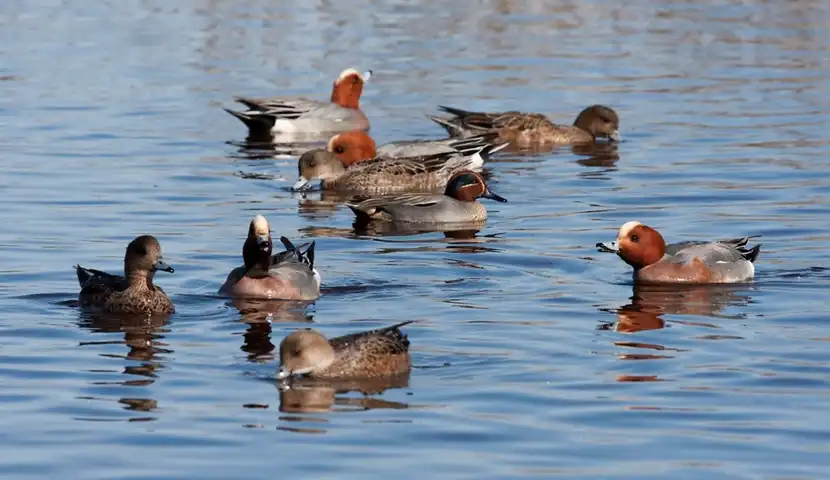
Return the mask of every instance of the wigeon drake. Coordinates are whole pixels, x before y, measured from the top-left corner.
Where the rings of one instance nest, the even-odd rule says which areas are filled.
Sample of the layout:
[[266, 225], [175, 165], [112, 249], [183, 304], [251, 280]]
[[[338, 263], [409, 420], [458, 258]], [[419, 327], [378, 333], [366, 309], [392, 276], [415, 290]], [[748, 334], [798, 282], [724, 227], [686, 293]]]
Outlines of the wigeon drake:
[[573, 125], [558, 125], [542, 114], [513, 111], [496, 113], [474, 112], [443, 106], [437, 108], [452, 116], [448, 118], [430, 116], [431, 119], [446, 129], [451, 137], [466, 137], [491, 132], [498, 132], [500, 142], [509, 142], [516, 147], [521, 148], [585, 144], [594, 143], [597, 138], [606, 138], [611, 141], [620, 141], [619, 118], [615, 111], [608, 107], [600, 105], [594, 105], [586, 108], [578, 115]]
[[174, 269], [164, 262], [158, 240], [149, 234], [135, 238], [127, 247], [124, 259], [125, 276], [116, 275], [76, 265], [77, 278], [80, 285], [79, 302], [81, 306], [112, 313], [135, 314], [170, 314], [176, 312], [173, 304], [161, 288], [153, 284], [154, 272], [161, 271], [173, 273]]
[[608, 243], [597, 243], [597, 247], [604, 252], [614, 252], [634, 269], [634, 281], [640, 283], [686, 283], [697, 284], [720, 283], [735, 283], [749, 281], [754, 277], [754, 262], [759, 254], [761, 243], [747, 250], [746, 245], [753, 236], [713, 242], [685, 242], [667, 245], [660, 233], [648, 226], [633, 221], [625, 224], [619, 229], [616, 241]]
[[372, 73], [371, 69], [363, 74], [354, 69], [349, 68], [342, 71], [333, 84], [330, 101], [321, 101], [298, 97], [278, 97], [262, 99], [235, 97], [236, 101], [246, 106], [249, 110], [241, 111], [225, 110], [243, 122], [249, 129], [249, 136], [255, 138], [266, 138], [281, 134], [311, 134], [330, 133], [357, 130], [368, 130], [370, 126], [368, 119], [360, 109], [359, 102], [364, 83], [368, 81]]
[[442, 223], [470, 223], [483, 222], [487, 217], [487, 209], [475, 200], [479, 198], [488, 198], [502, 203], [508, 200], [490, 191], [480, 174], [470, 171], [464, 171], [455, 174], [447, 183], [444, 194], [412, 194], [388, 195], [372, 198], [356, 203], [345, 203], [355, 213], [359, 221], [376, 220], [403, 223], [431, 224]]
[[392, 158], [397, 157], [411, 157], [426, 156], [447, 153], [455, 153], [478, 152], [483, 146], [493, 147], [497, 139], [497, 134], [493, 133], [474, 136], [462, 139], [454, 138], [435, 140], [412, 140], [389, 142], [378, 147], [373, 139], [365, 131], [352, 131], [338, 134], [332, 137], [329, 141], [326, 149], [336, 155], [343, 165], [347, 167], [355, 163], [380, 157]]
[[321, 180], [322, 189], [360, 193], [434, 192], [443, 189], [450, 177], [460, 171], [481, 169], [485, 160], [493, 153], [507, 145], [494, 146], [485, 142], [472, 148], [428, 155], [408, 157], [387, 157], [381, 156], [347, 165], [338, 157], [338, 152], [345, 153], [345, 146], [335, 141], [329, 141], [329, 150], [315, 149], [305, 152], [298, 160], [299, 178], [292, 188], [296, 191], [309, 190], [312, 181]]
[[409, 353], [409, 339], [398, 329], [413, 322], [408, 321], [384, 328], [328, 339], [316, 330], [308, 329], [297, 330], [283, 339], [280, 345], [280, 367], [277, 375], [278, 379], [304, 375], [311, 378], [326, 379], [363, 379], [397, 375], [409, 372], [411, 368]]
[[250, 223], [247, 237], [243, 245], [243, 255], [244, 265], [232, 270], [218, 292], [238, 298], [248, 298], [310, 301], [318, 298], [320, 294], [321, 277], [314, 267], [314, 241], [304, 252], [296, 247], [285, 237], [281, 237], [281, 241], [286, 248], [285, 251], [272, 256], [272, 243], [269, 224], [263, 215], [257, 215]]

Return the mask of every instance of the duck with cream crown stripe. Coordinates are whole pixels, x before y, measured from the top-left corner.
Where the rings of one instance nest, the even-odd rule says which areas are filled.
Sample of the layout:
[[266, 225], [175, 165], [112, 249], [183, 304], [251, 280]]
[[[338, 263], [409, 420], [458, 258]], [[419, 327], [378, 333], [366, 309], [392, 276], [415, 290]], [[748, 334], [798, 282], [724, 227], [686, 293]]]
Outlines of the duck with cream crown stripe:
[[315, 245], [313, 241], [304, 252], [296, 247], [285, 237], [280, 238], [287, 251], [272, 255], [272, 243], [269, 224], [263, 215], [256, 215], [250, 223], [247, 237], [243, 245], [243, 255], [244, 265], [232, 270], [218, 292], [238, 298], [249, 298], [291, 300], [316, 300], [320, 294], [321, 277], [314, 267]]
[[616, 241], [607, 243], [597, 243], [597, 247], [602, 251], [615, 253], [634, 269], [634, 281], [640, 283], [690, 283], [694, 284], [719, 283], [735, 283], [749, 281], [754, 277], [755, 268], [753, 264], [760, 252], [760, 244], [750, 248], [745, 248], [751, 237], [711, 242], [685, 242], [667, 245], [658, 231], [634, 220], [623, 225], [619, 230]]
[[354, 130], [368, 130], [370, 126], [369, 120], [361, 110], [359, 103], [364, 84], [368, 81], [372, 73], [371, 69], [363, 74], [354, 69], [349, 68], [342, 71], [334, 82], [329, 102], [298, 97], [278, 97], [263, 99], [236, 97], [235, 100], [249, 108], [244, 111], [225, 110], [243, 122], [249, 129], [249, 138], [266, 139], [278, 134], [313, 134], [342, 132]]

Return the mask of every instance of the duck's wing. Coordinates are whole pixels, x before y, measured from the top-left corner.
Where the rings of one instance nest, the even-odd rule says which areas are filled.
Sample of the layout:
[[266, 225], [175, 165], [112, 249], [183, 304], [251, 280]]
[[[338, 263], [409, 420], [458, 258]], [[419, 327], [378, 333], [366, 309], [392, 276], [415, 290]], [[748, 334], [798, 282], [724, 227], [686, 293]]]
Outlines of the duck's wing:
[[369, 331], [355, 333], [330, 339], [329, 342], [334, 349], [339, 354], [350, 352], [352, 353], [360, 352], [360, 355], [390, 355], [408, 353], [409, 343], [407, 335], [400, 331], [400, 327], [413, 323], [415, 321], [406, 321], [391, 326]]
[[386, 213], [394, 217], [394, 213], [402, 209], [426, 209], [435, 206], [441, 201], [444, 196], [439, 194], [417, 193], [409, 194], [385, 195], [371, 198], [355, 203], [345, 203], [356, 215], [360, 219], [366, 220], [377, 217], [381, 217]]
[[89, 284], [99, 284], [119, 286], [127, 281], [122, 275], [116, 275], [94, 269], [82, 267], [78, 264], [75, 268], [80, 287], [83, 288]]

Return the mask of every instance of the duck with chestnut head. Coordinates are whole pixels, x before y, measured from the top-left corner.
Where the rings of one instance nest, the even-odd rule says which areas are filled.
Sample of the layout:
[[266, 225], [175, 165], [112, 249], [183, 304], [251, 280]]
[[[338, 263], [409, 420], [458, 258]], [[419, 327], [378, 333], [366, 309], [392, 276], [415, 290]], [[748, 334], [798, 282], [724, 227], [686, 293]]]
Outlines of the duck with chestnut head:
[[620, 227], [616, 241], [596, 244], [600, 251], [615, 253], [634, 269], [634, 280], [639, 283], [686, 283], [697, 284], [720, 283], [737, 283], [752, 280], [755, 272], [754, 263], [759, 254], [761, 244], [747, 249], [748, 242], [753, 236], [710, 242], [691, 241], [667, 245], [661, 234], [653, 228], [632, 220]]

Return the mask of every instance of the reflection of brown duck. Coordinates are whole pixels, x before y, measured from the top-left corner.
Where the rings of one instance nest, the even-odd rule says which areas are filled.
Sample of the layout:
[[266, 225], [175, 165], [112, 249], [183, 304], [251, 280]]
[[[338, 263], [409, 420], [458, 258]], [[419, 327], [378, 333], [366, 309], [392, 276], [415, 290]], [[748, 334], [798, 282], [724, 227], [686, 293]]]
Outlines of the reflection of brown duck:
[[[163, 334], [169, 332], [166, 328], [167, 317], [156, 316], [148, 317], [141, 315], [119, 315], [97, 313], [82, 315], [78, 325], [95, 333], [104, 333], [123, 332], [124, 336], [123, 344], [129, 348], [123, 358], [140, 364], [124, 366], [123, 374], [140, 377], [140, 379], [132, 379], [117, 383], [136, 386], [153, 384], [160, 370], [164, 368], [164, 364], [157, 358], [159, 354], [169, 354], [174, 352], [166, 347]], [[81, 346], [91, 346], [103, 344], [114, 344], [110, 338], [102, 341], [92, 341], [80, 342]]]
[[[303, 378], [294, 378], [280, 386], [280, 411], [298, 413], [322, 412], [329, 411], [334, 405], [345, 406], [353, 406], [365, 410], [382, 408], [391, 409], [401, 409], [408, 408], [408, 404], [390, 401], [368, 395], [378, 395], [389, 389], [407, 388], [409, 381], [409, 373], [395, 376], [371, 379], [349, 380], [322, 380]], [[361, 392], [365, 397], [340, 397], [336, 395], [348, 392]]]

